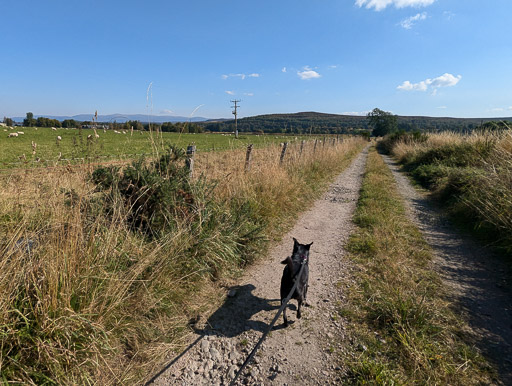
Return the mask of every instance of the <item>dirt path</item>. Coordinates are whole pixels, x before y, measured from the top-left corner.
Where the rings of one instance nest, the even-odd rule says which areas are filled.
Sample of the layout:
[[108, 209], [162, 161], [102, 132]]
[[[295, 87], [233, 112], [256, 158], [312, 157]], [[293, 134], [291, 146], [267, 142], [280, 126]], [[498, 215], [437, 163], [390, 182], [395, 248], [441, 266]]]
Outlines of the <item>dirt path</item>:
[[293, 236], [303, 243], [314, 242], [311, 249], [308, 300], [311, 306], [303, 308], [302, 319], [296, 320], [295, 301], [290, 302], [288, 316], [291, 326], [283, 328], [282, 316], [255, 357], [255, 361], [239, 380], [239, 384], [264, 385], [297, 385], [332, 384], [337, 383], [339, 369], [331, 353], [337, 348], [330, 346], [333, 337], [343, 335], [344, 326], [330, 316], [335, 312], [336, 301], [343, 295], [336, 284], [346, 273], [343, 246], [353, 228], [352, 217], [356, 205], [368, 152], [368, 148], [359, 155], [348, 169], [337, 178], [328, 191], [310, 210], [302, 215], [294, 227], [272, 251], [265, 262], [250, 268], [236, 287], [231, 288], [224, 304], [196, 331], [196, 338], [187, 351], [154, 381], [154, 385], [213, 385], [228, 384], [275, 315], [280, 305], [279, 289], [283, 266], [279, 263], [292, 252]]
[[498, 369], [500, 381], [507, 385], [512, 385], [512, 294], [509, 289], [512, 270], [489, 251], [469, 238], [454, 231], [447, 220], [432, 205], [426, 197], [413, 188], [406, 176], [399, 172], [399, 167], [388, 157], [383, 158], [392, 171], [404, 198], [411, 218], [417, 225], [423, 234], [427, 242], [433, 248], [436, 258], [433, 264], [447, 286], [452, 301], [460, 307], [456, 311], [466, 319], [471, 329], [468, 333], [472, 335], [476, 345], [481, 351]]

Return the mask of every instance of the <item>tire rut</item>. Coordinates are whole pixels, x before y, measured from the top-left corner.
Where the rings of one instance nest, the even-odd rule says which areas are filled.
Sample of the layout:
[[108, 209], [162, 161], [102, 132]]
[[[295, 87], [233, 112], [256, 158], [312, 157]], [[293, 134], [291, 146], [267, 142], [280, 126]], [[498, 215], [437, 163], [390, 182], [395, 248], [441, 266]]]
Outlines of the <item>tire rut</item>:
[[202, 326], [198, 327], [189, 349], [172, 362], [171, 366], [154, 381], [154, 385], [223, 385], [229, 383], [275, 315], [280, 306], [279, 289], [283, 266], [279, 263], [292, 252], [292, 236], [302, 243], [314, 242], [311, 248], [308, 299], [309, 307], [304, 307], [302, 319], [296, 320], [296, 301], [289, 302], [288, 309], [289, 327], [283, 328], [282, 316], [257, 353], [253, 362], [239, 379], [237, 384], [265, 385], [336, 384], [340, 382], [340, 368], [336, 366], [336, 353], [344, 352], [343, 345], [332, 343], [343, 338], [345, 327], [335, 316], [337, 302], [343, 298], [342, 290], [336, 284], [341, 281], [350, 280], [343, 247], [354, 227], [352, 219], [360, 189], [368, 152], [367, 146], [329, 188], [328, 192], [300, 217], [294, 227], [270, 253], [264, 261], [248, 269], [237, 286], [230, 288], [223, 305], [212, 314]]
[[512, 385], [512, 306], [510, 284], [512, 269], [487, 248], [477, 243], [468, 236], [456, 232], [446, 218], [432, 203], [428, 198], [413, 187], [407, 177], [399, 170], [399, 166], [390, 157], [382, 156], [393, 173], [405, 202], [408, 213], [411, 219], [418, 227], [435, 254], [434, 268], [440, 275], [447, 287], [449, 299], [458, 307], [454, 311], [466, 320], [470, 328], [471, 339], [484, 356], [497, 368], [501, 382], [506, 385]]

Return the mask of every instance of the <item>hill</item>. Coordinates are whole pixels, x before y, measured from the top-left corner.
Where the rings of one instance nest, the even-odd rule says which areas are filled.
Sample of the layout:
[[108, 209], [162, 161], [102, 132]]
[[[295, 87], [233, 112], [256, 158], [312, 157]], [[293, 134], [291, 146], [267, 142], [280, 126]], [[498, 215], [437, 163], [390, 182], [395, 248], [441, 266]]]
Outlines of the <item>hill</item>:
[[[288, 114], [271, 114], [242, 118], [238, 120], [238, 128], [240, 132], [247, 132], [262, 131], [270, 133], [333, 133], [338, 134], [358, 132], [362, 130], [369, 130], [365, 116], [329, 114], [313, 112], [300, 112]], [[407, 131], [411, 130], [432, 131], [444, 131], [449, 130], [463, 132], [472, 130], [484, 123], [490, 121], [499, 121], [503, 120], [512, 121], [512, 118], [462, 118], [415, 116], [398, 116], [398, 122], [399, 128]], [[199, 123], [208, 131], [235, 131], [235, 120], [224, 120], [226, 121], [204, 122]]]

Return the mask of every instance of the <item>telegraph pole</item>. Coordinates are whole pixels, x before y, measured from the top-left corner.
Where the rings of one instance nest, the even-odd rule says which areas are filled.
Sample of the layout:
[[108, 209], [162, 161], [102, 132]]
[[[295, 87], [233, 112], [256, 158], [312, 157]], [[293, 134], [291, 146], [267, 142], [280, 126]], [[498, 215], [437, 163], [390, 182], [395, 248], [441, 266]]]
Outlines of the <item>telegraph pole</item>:
[[239, 107], [238, 103], [242, 100], [233, 100], [230, 102], [234, 103], [234, 106], [231, 107], [235, 109], [234, 110], [232, 113], [234, 114], [235, 118], [235, 138], [238, 139], [238, 135], [237, 120], [237, 108]]

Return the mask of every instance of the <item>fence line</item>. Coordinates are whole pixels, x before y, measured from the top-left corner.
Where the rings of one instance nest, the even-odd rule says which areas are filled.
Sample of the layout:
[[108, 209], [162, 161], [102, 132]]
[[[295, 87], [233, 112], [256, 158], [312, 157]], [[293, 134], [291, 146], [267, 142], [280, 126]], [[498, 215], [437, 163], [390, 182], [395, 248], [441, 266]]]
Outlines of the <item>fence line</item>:
[[[49, 159], [43, 159], [21, 160], [18, 162], [0, 162], [4, 168], [0, 168], [0, 172], [8, 172], [17, 171], [54, 169], [87, 165], [91, 166], [104, 164], [105, 162], [114, 163], [124, 163], [138, 157], [153, 157], [154, 153], [133, 153], [115, 156], [109, 155], [97, 155], [84, 157], [80, 157]], [[326, 146], [335, 147], [339, 142], [339, 138], [332, 138], [332, 141], [328, 141], [326, 136], [321, 140], [317, 138], [313, 141], [300, 140], [302, 141], [285, 142], [280, 144], [281, 148], [279, 159], [280, 164], [285, 163], [285, 160], [300, 159], [305, 152], [310, 148], [309, 144], [314, 144], [311, 150], [312, 155], [315, 156], [318, 150], [318, 144], [321, 144], [320, 150], [325, 152]], [[242, 152], [244, 148], [235, 148], [231, 147], [215, 148], [217, 147], [198, 149], [194, 144], [187, 146], [187, 155], [186, 164], [189, 169], [192, 177], [194, 165], [194, 158], [197, 153], [201, 153], [218, 152], [227, 150], [232, 151], [238, 150]], [[252, 157], [254, 150], [254, 144], [249, 144], [246, 149], [246, 156], [244, 166], [246, 172], [250, 172], [252, 161]], [[291, 149], [295, 151], [295, 155], [290, 154]], [[270, 146], [265, 146], [264, 149]]]

